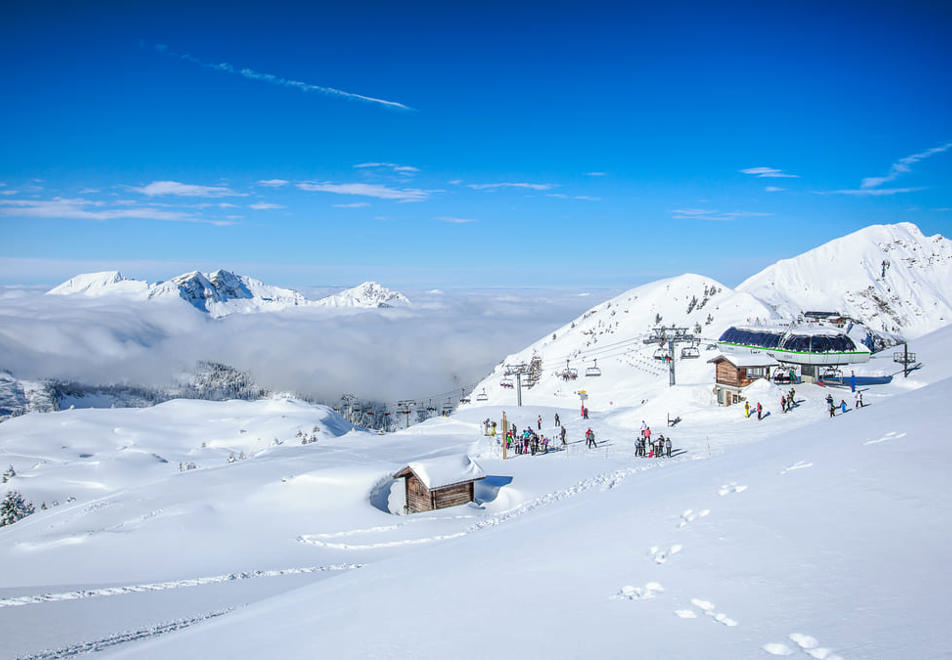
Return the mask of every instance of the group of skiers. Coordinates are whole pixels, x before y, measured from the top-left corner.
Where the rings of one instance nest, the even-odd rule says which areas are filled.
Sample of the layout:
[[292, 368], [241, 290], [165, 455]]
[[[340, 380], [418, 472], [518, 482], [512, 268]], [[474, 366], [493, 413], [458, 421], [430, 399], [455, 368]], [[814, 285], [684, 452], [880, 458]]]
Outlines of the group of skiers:
[[[763, 414], [763, 408], [760, 402], [757, 402], [755, 408], [753, 408], [756, 412], [758, 421], [762, 420]], [[752, 409], [749, 402], [745, 401], [744, 407], [745, 413], [746, 418], [750, 418], [751, 412]]]
[[672, 447], [670, 437], [666, 438], [663, 434], [659, 434], [656, 440], [652, 440], [652, 433], [650, 428], [643, 419], [640, 432], [635, 441], [635, 457], [642, 457], [656, 458], [664, 456], [671, 457]]
[[[840, 404], [835, 404], [832, 394], [827, 393], [826, 401], [830, 417], [834, 417], [838, 407], [842, 413], [847, 413], [847, 406], [845, 399], [841, 399]], [[861, 391], [855, 391], [854, 407], [857, 409], [863, 407], [864, 405]]]
[[550, 440], [544, 435], [535, 431], [531, 428], [527, 428], [520, 434], [517, 433], [517, 428], [515, 424], [507, 431], [505, 440], [507, 449], [514, 450], [516, 454], [520, 455], [525, 454], [535, 455], [539, 453], [547, 454]]
[[792, 387], [789, 392], [781, 397], [781, 408], [783, 413], [790, 411], [793, 407], [797, 405], [795, 399], [795, 391]]

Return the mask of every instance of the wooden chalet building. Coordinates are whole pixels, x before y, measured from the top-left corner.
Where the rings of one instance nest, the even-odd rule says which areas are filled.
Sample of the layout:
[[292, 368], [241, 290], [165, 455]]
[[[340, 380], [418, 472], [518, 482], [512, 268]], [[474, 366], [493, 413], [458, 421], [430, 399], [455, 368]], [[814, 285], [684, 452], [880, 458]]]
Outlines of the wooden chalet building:
[[725, 353], [707, 361], [715, 365], [715, 390], [719, 405], [729, 405], [744, 400], [742, 390], [759, 378], [770, 379], [770, 369], [780, 366], [777, 360], [762, 353], [746, 352]]
[[428, 511], [465, 504], [475, 500], [475, 482], [487, 477], [482, 468], [467, 455], [459, 455], [416, 461], [410, 463], [393, 475], [394, 479], [405, 478], [406, 504], [406, 513]]

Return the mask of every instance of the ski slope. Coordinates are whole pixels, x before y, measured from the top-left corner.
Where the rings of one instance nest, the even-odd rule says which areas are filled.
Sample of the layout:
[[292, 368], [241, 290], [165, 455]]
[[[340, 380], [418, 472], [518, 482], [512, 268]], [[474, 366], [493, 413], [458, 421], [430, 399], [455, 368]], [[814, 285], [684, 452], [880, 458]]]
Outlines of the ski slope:
[[[798, 387], [798, 408], [780, 413], [778, 388], [762, 384], [767, 417], [747, 420], [739, 408], [717, 408], [696, 396], [694, 385], [667, 389], [650, 401], [609, 408], [584, 421], [569, 406], [478, 406], [383, 437], [348, 427], [328, 409], [286, 399], [250, 402], [171, 401], [145, 410], [78, 410], [26, 415], [0, 424], [0, 463], [17, 466], [12, 485], [36, 503], [56, 496], [62, 503], [0, 530], [0, 632], [11, 657], [62, 657], [85, 648], [121, 657], [409, 657], [619, 657], [739, 658], [789, 654], [819, 658], [941, 657], [949, 650], [943, 635], [944, 601], [952, 582], [944, 569], [952, 511], [946, 472], [952, 450], [944, 438], [951, 390], [948, 328], [922, 338], [918, 347], [925, 366], [905, 379], [865, 392], [867, 407], [828, 419], [822, 386]], [[388, 477], [411, 460], [464, 454], [472, 456], [489, 476], [477, 486], [478, 504], [422, 514], [400, 515], [402, 486]], [[543, 433], [554, 436], [553, 415], [558, 411], [568, 430], [568, 448], [542, 456], [511, 456], [504, 462], [493, 440], [482, 435], [482, 419], [500, 419], [503, 409], [521, 430], [543, 415]], [[634, 459], [631, 440], [642, 419], [663, 434], [668, 410], [683, 418], [671, 431], [677, 455], [670, 459]], [[580, 439], [590, 425], [600, 446], [588, 451]], [[177, 463], [190, 461], [197, 467], [180, 473]], [[302, 444], [298, 432], [318, 440]], [[249, 458], [229, 463], [241, 451]]]

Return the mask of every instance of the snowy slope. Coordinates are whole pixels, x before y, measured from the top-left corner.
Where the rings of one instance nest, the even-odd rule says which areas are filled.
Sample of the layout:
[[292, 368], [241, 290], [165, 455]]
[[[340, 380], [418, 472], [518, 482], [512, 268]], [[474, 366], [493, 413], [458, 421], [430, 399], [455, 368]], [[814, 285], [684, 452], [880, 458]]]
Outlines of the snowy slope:
[[[507, 365], [523, 363], [529, 366], [534, 356], [541, 358], [541, 376], [532, 389], [523, 388], [524, 403], [571, 406], [580, 400], [574, 392], [585, 389], [590, 397], [586, 403], [590, 409], [606, 409], [614, 405], [628, 405], [649, 397], [668, 384], [668, 367], [654, 357], [659, 345], [642, 343], [657, 325], [684, 327], [701, 338], [698, 359], [680, 360], [681, 344], [677, 348], [676, 371], [679, 384], [702, 384], [708, 392], [712, 367], [705, 362], [718, 353], [715, 348], [709, 348], [726, 328], [733, 324], [765, 322], [778, 319], [769, 307], [747, 293], [739, 293], [712, 279], [691, 273], [635, 288], [592, 308], [574, 320], [519, 352], [508, 356], [473, 390], [472, 402], [485, 391], [488, 403], [502, 404], [515, 401], [516, 395], [513, 389], [503, 387]], [[567, 368], [578, 370], [578, 379], [565, 381], [559, 374]], [[586, 377], [586, 369], [595, 366], [602, 372], [598, 377]]]
[[861, 320], [873, 329], [899, 333], [914, 338], [952, 322], [952, 241], [939, 235], [925, 237], [916, 225], [906, 222], [893, 225], [873, 225], [825, 244], [792, 259], [783, 260], [746, 280], [736, 289], [755, 296], [775, 307], [783, 316], [792, 317], [803, 311], [835, 311]]
[[[867, 393], [867, 407], [828, 419], [821, 386], [798, 387], [798, 408], [784, 415], [776, 404], [780, 391], [766, 384], [761, 393], [769, 414], [762, 422], [694, 399], [690, 388], [671, 388], [669, 401], [684, 419], [671, 431], [657, 402], [622, 407], [581, 420], [567, 407], [504, 408], [520, 429], [544, 416], [543, 434], [554, 434], [553, 413], [560, 412], [572, 445], [544, 456], [502, 458], [492, 439], [481, 436], [479, 420], [500, 418], [500, 406], [474, 408], [384, 437], [352, 430], [326, 408], [283, 400], [220, 403], [175, 401], [144, 410], [79, 410], [27, 415], [0, 425], [0, 465], [13, 464], [18, 475], [9, 483], [35, 503], [56, 498], [60, 504], [0, 530], [0, 566], [17, 567], [0, 573], [0, 634], [11, 657], [57, 648], [59, 655], [97, 648], [125, 657], [313, 657], [316, 648], [329, 657], [607, 657], [752, 658], [783, 654], [820, 658], [942, 657], [945, 653], [944, 604], [952, 579], [944, 569], [952, 509], [946, 474], [952, 451], [942, 431], [952, 419], [944, 403], [952, 393], [949, 327], [921, 340], [923, 367], [915, 378]], [[476, 486], [480, 504], [425, 514], [398, 515], [402, 487], [388, 476], [409, 462], [464, 454], [474, 457], [489, 476]], [[675, 457], [661, 460], [634, 459], [630, 439], [642, 419], [674, 438]], [[600, 447], [588, 451], [580, 441], [586, 426], [594, 428]], [[178, 462], [195, 462], [196, 469], [178, 472]]]
[[220, 269], [210, 273], [192, 272], [183, 274], [166, 281], [152, 284], [143, 281], [126, 279], [117, 271], [84, 274], [79, 275], [48, 291], [48, 295], [97, 297], [118, 296], [133, 300], [183, 300], [193, 307], [215, 318], [236, 314], [276, 311], [298, 306], [310, 306], [360, 308], [381, 308], [410, 304], [409, 300], [402, 294], [388, 289], [375, 282], [366, 282], [358, 286], [318, 300], [310, 300], [295, 290], [268, 285], [255, 279]]
[[316, 304], [331, 307], [382, 308], [409, 305], [411, 300], [399, 292], [390, 290], [376, 282], [368, 281], [357, 286], [318, 300]]

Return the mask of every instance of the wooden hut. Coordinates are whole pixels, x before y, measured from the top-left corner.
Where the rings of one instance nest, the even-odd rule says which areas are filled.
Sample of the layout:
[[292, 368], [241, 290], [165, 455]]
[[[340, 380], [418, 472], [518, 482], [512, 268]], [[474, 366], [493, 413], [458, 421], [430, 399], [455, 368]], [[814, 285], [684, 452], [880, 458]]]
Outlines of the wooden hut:
[[474, 482], [487, 477], [482, 468], [467, 455], [456, 455], [412, 462], [394, 474], [394, 478], [405, 478], [406, 509], [408, 513], [434, 510], [468, 503], [474, 500]]
[[779, 362], [766, 354], [750, 352], [740, 352], [736, 353], [725, 353], [707, 361], [715, 365], [715, 389], [719, 405], [730, 405], [744, 399], [742, 390], [759, 378], [770, 378], [770, 369], [779, 366]]

